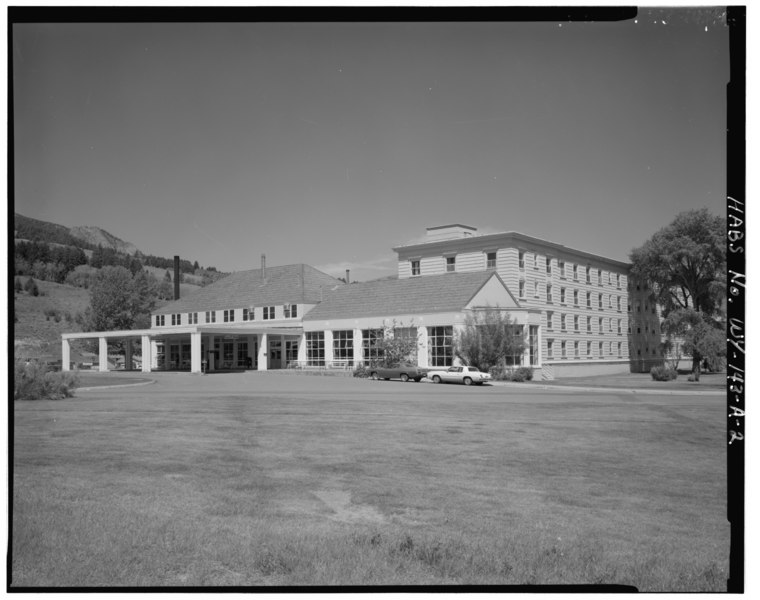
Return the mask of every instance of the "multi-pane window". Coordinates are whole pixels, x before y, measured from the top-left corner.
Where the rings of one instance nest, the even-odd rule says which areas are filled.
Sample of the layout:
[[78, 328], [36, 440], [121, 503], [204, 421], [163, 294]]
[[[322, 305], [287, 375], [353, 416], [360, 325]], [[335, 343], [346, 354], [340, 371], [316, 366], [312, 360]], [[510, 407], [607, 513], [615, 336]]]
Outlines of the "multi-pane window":
[[562, 340], [564, 341], [561, 341], [561, 356], [562, 358], [566, 358], [567, 357], [566, 346], [566, 341]]
[[337, 361], [347, 361], [350, 367], [353, 363], [353, 330], [337, 330], [333, 332], [333, 358]]
[[223, 321], [226, 322], [233, 322], [235, 319], [234, 313], [235, 313], [234, 309], [230, 309], [228, 310], [224, 310], [223, 313]]
[[538, 281], [534, 281], [534, 297], [538, 298], [539, 296], [539, 285]]
[[591, 319], [592, 318], [588, 317], [586, 319], [587, 328], [587, 332], [591, 333], [592, 331], [592, 326]]
[[612, 333], [613, 333], [614, 329], [613, 324], [613, 320], [611, 317], [609, 320], [609, 332]]
[[598, 346], [599, 358], [602, 358], [603, 356], [603, 342], [598, 342]]
[[579, 302], [579, 294], [578, 290], [574, 290], [573, 293], [574, 305], [577, 306], [578, 306]]
[[618, 357], [622, 357], [622, 344], [623, 343], [619, 342], [617, 344], [617, 351]]
[[489, 269], [495, 269], [496, 267], [496, 252], [488, 252], [486, 255], [486, 268]]
[[552, 339], [548, 339], [547, 342], [547, 357], [549, 358], [553, 358], [553, 348], [554, 340]]
[[421, 271], [420, 266], [420, 261], [418, 260], [412, 260], [411, 263], [411, 272], [412, 276], [416, 276], [420, 275]]
[[553, 311], [547, 311], [547, 329], [552, 331], [553, 327]]
[[603, 283], [602, 278], [602, 270], [597, 268], [598, 284], [600, 287]]
[[578, 279], [578, 266], [579, 265], [575, 264], [573, 266], [573, 279], [577, 281]]
[[297, 308], [297, 304], [283, 304], [283, 310], [284, 318], [297, 318], [298, 314]]
[[548, 283], [546, 288], [547, 292], [547, 300], [548, 304], [553, 302], [552, 289], [552, 285]]
[[241, 368], [248, 368], [248, 345], [247, 341], [239, 341], [237, 344], [237, 366]]
[[591, 357], [592, 355], [592, 343], [589, 341], [587, 341], [586, 344], [586, 351], [587, 357]]
[[306, 358], [309, 366], [325, 366], [324, 331], [316, 331], [314, 332], [305, 332], [306, 350]]
[[179, 325], [181, 325], [181, 314], [172, 314], [171, 317], [171, 322], [172, 326]]
[[523, 251], [519, 251], [518, 256], [519, 265], [519, 269], [523, 270], [525, 267], [525, 252]]
[[601, 309], [603, 308], [603, 294], [599, 293], [598, 296], [598, 308]]
[[417, 364], [418, 331], [416, 327], [406, 327], [402, 328], [394, 328], [393, 334], [395, 339], [403, 341], [403, 346], [410, 349], [409, 353], [403, 359], [403, 361], [413, 364]]
[[198, 322], [198, 314], [199, 313], [196, 312], [192, 313], [188, 313], [188, 324], [197, 324]]
[[[522, 325], [507, 326], [507, 334], [514, 336], [516, 342], [519, 341], [524, 341], [524, 331]], [[522, 364], [522, 352], [517, 352], [505, 356], [505, 361], [507, 366], [516, 366]], [[516, 343], [513, 347], [518, 345]]]
[[576, 315], [574, 317], [574, 329], [577, 333], [579, 330], [579, 317], [580, 316]]
[[564, 278], [565, 276], [565, 265], [564, 261], [559, 261], [559, 271], [560, 277]]
[[619, 335], [622, 334], [622, 321], [623, 320], [619, 319], [617, 321], [617, 332]]
[[586, 304], [587, 308], [591, 308], [591, 294], [590, 292], [586, 292]]
[[619, 273], [617, 274], [616, 275], [616, 284], [618, 289], [620, 289], [621, 285], [621, 278]]
[[275, 307], [273, 306], [267, 306], [263, 307], [263, 319], [266, 320], [271, 320], [275, 318]]
[[599, 317], [598, 322], [598, 330], [600, 334], [603, 334], [604, 333], [603, 324], [603, 318], [601, 317]]
[[362, 358], [365, 363], [373, 363], [383, 358], [383, 351], [378, 346], [379, 341], [383, 339], [384, 334], [382, 329], [366, 329], [362, 331]]
[[560, 303], [564, 304], [566, 301], [566, 290], [563, 286], [560, 290]]
[[216, 315], [215, 311], [206, 311], [205, 316], [205, 322], [208, 323], [215, 323], [216, 321]]
[[245, 321], [251, 321], [255, 320], [254, 317], [254, 308], [252, 307], [250, 308], [243, 308], [242, 316], [242, 320]]
[[566, 331], [566, 316], [565, 314], [561, 314], [561, 329], [562, 331]]
[[452, 256], [450, 257], [446, 257], [446, 271], [449, 272], [454, 272], [456, 267], [456, 258]]
[[546, 259], [546, 272], [547, 274], [551, 274], [552, 271], [551, 266], [551, 259], [552, 258], [548, 257]]
[[520, 279], [519, 284], [519, 297], [521, 298], [525, 298], [525, 281]]
[[535, 253], [533, 253], [532, 258], [533, 269], [536, 270], [538, 269], [538, 255]]
[[617, 311], [620, 312], [621, 312], [621, 298], [619, 295], [617, 298]]
[[439, 326], [437, 327], [428, 327], [428, 334], [429, 362], [430, 366], [451, 366], [453, 359], [453, 330], [452, 326]]
[[164, 326], [165, 324], [165, 315], [156, 315], [156, 317], [155, 322], [156, 326]]
[[586, 269], [586, 283], [590, 284], [591, 282], [591, 270], [590, 266], [587, 266]]
[[538, 326], [531, 325], [529, 328], [529, 338], [528, 342], [529, 352], [529, 360], [531, 366], [537, 366], [539, 361], [538, 330]]
[[575, 358], [579, 358], [579, 343], [580, 342], [576, 341], [574, 343], [574, 356]]

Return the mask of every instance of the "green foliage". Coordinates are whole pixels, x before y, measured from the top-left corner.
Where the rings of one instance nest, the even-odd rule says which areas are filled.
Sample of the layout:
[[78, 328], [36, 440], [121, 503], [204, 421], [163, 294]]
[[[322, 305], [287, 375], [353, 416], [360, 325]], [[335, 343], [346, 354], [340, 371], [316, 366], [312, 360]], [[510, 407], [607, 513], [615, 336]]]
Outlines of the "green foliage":
[[[392, 323], [384, 326], [382, 338], [376, 340], [373, 345], [379, 357], [377, 361], [372, 361], [375, 366], [385, 367], [390, 368], [406, 362], [416, 364], [417, 360], [417, 351], [419, 343], [416, 334], [416, 327], [412, 325], [399, 324], [394, 319]], [[413, 328], [415, 333], [412, 337], [406, 337], [401, 334], [401, 329]]]
[[671, 224], [657, 232], [642, 246], [629, 253], [632, 264], [631, 274], [634, 278], [648, 282], [653, 290], [665, 316], [678, 308], [690, 308], [710, 315], [719, 310], [725, 291], [726, 261], [725, 220], [718, 216], [711, 215], [707, 209], [681, 212]]
[[503, 364], [499, 364], [490, 368], [488, 372], [491, 376], [493, 380], [500, 381], [511, 381], [518, 382], [531, 381], [533, 378], [533, 369], [529, 367], [524, 367], [514, 368], [508, 367]]
[[477, 367], [481, 371], [488, 372], [491, 367], [499, 365], [505, 365], [509, 357], [522, 354], [526, 345], [522, 328], [515, 326], [513, 321], [507, 312], [491, 308], [483, 310], [466, 315], [463, 330], [455, 337], [455, 352], [466, 364]]
[[668, 381], [677, 379], [678, 374], [676, 370], [667, 366], [655, 366], [651, 368], [650, 373], [653, 380], [658, 381]]
[[698, 381], [703, 362], [708, 363], [713, 370], [720, 370], [726, 353], [725, 333], [721, 322], [692, 309], [679, 309], [671, 312], [663, 322], [663, 329], [669, 339], [678, 338], [682, 340], [681, 346], [684, 353], [692, 356], [692, 370], [696, 381]]
[[21, 282], [20, 278], [16, 277], [14, 281], [14, 292], [17, 293], [21, 293], [23, 290], [23, 285]]
[[91, 310], [86, 328], [90, 330], [96, 330], [103, 331], [132, 329], [139, 318], [149, 314], [155, 305], [156, 295], [154, 279], [143, 271], [139, 271], [133, 278], [130, 272], [124, 267], [104, 267], [95, 277], [90, 288], [91, 300], [90, 306]]
[[26, 400], [59, 399], [73, 396], [78, 383], [78, 379], [75, 373], [67, 372], [56, 372], [49, 370], [47, 366], [39, 362], [34, 361], [28, 362], [16, 358], [14, 373], [14, 400]]
[[33, 278], [29, 277], [24, 285], [24, 290], [28, 293], [33, 296], [39, 296], [39, 290], [37, 285]]
[[353, 377], [358, 378], [368, 378], [370, 374], [369, 369], [362, 363], [353, 370]]

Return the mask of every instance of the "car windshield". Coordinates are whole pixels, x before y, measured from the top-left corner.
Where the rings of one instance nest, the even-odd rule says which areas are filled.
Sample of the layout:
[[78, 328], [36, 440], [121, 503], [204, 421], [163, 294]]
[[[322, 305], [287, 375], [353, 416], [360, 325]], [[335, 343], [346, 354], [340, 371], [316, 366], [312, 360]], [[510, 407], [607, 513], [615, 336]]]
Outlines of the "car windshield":
[[475, 367], [468, 367], [468, 370], [471, 372], [479, 372], [479, 369]]

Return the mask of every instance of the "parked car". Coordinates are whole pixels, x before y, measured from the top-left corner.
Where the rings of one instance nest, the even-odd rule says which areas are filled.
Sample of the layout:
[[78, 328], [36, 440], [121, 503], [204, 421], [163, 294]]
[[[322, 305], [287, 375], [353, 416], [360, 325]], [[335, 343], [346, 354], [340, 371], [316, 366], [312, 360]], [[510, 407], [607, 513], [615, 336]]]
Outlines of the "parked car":
[[490, 374], [478, 371], [478, 368], [470, 366], [453, 366], [445, 370], [429, 370], [426, 376], [435, 383], [447, 383], [449, 382], [462, 383], [466, 385], [481, 385], [486, 381], [492, 380]]
[[425, 377], [427, 370], [411, 364], [403, 363], [395, 367], [371, 367], [369, 370], [371, 379], [382, 379], [386, 380], [395, 379], [399, 379], [405, 382], [411, 379], [418, 382]]

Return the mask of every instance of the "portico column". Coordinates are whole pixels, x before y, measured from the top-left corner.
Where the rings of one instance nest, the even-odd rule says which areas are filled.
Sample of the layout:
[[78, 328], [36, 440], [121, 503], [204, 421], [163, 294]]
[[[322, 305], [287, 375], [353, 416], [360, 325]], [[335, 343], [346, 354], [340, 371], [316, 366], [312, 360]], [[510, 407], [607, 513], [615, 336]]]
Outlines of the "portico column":
[[207, 349], [208, 371], [211, 372], [215, 371], [216, 367], [215, 348], [215, 335], [211, 334], [208, 339], [209, 345]]
[[132, 370], [132, 341], [130, 337], [125, 340], [125, 361], [124, 366], [125, 370]]
[[307, 355], [306, 354], [306, 334], [307, 333], [303, 332], [300, 337], [298, 349], [298, 357], [299, 367], [306, 366]]
[[70, 371], [70, 343], [68, 339], [62, 339], [62, 371]]
[[428, 341], [427, 326], [419, 326], [417, 329], [417, 337], [418, 341], [417, 352], [418, 357], [417, 360], [418, 366], [423, 367], [428, 367]]
[[153, 342], [148, 335], [144, 335], [141, 337], [142, 355], [142, 372], [151, 372], [153, 351]]
[[108, 372], [108, 345], [107, 338], [103, 337], [99, 337], [99, 372]]
[[353, 349], [354, 365], [358, 366], [363, 363], [362, 331], [361, 329], [353, 329]]
[[266, 371], [268, 368], [267, 356], [268, 346], [268, 334], [262, 333], [259, 338], [258, 361], [257, 370], [262, 371]]
[[334, 359], [333, 346], [333, 330], [324, 330], [324, 344], [325, 362], [325, 366], [328, 367], [332, 363]]
[[202, 373], [201, 341], [201, 332], [191, 333], [191, 373]]
[[152, 369], [157, 369], [158, 367], [157, 361], [158, 357], [157, 346], [157, 341], [153, 339], [150, 339], [150, 350], [149, 354], [150, 360], [150, 365]]

